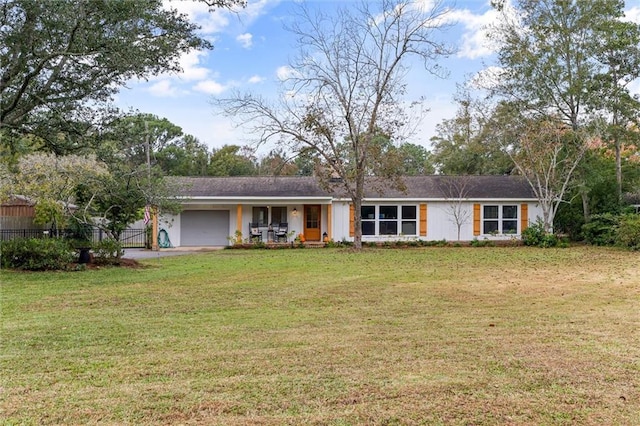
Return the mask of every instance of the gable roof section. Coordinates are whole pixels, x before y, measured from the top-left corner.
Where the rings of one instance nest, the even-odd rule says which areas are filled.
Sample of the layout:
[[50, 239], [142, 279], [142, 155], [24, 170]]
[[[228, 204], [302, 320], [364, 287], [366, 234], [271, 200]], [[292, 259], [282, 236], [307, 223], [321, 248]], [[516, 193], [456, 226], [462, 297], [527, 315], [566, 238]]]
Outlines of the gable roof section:
[[178, 196], [189, 197], [304, 197], [322, 197], [329, 198], [332, 196], [321, 188], [316, 179], [312, 177], [297, 177], [287, 176], [283, 177], [265, 176], [252, 176], [250, 177], [169, 177], [171, 185], [176, 188]]
[[[519, 176], [448, 176], [431, 175], [427, 176], [410, 176], [402, 178], [407, 190], [401, 191], [381, 185], [379, 179], [371, 179], [366, 183], [365, 198], [376, 199], [384, 198], [403, 199], [448, 199], [461, 197], [471, 199], [536, 199], [535, 195], [525, 179]], [[270, 197], [305, 198], [346, 198], [337, 186], [335, 194], [322, 188], [315, 177], [301, 176], [252, 176], [250, 177], [169, 177], [171, 184], [175, 189], [177, 196], [191, 198], [266, 198]]]
[[520, 176], [452, 176], [430, 175], [428, 176], [409, 176], [403, 178], [406, 190], [402, 191], [391, 188], [385, 188], [381, 194], [368, 187], [366, 194], [366, 198], [409, 198], [432, 199], [454, 199], [458, 198], [477, 199], [536, 199], [535, 195], [526, 180]]

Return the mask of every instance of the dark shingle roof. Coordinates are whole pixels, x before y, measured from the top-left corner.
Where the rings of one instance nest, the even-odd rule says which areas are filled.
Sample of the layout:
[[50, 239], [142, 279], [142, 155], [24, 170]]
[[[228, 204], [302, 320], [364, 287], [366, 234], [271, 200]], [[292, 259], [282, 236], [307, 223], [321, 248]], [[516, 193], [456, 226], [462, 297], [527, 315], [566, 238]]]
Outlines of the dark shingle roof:
[[253, 176], [249, 177], [173, 177], [169, 179], [177, 187], [179, 196], [198, 197], [329, 197], [330, 195], [320, 187], [315, 178], [311, 177], [294, 177]]
[[386, 197], [391, 198], [423, 198], [427, 199], [442, 198], [471, 198], [475, 199], [498, 198], [513, 198], [522, 199], [535, 197], [530, 187], [524, 178], [517, 176], [414, 176], [402, 178], [407, 189], [401, 191], [387, 187], [381, 196], [377, 192], [368, 190], [366, 196], [372, 198]]
[[[525, 179], [518, 176], [439, 176], [432, 175], [404, 177], [405, 190], [403, 191], [386, 186], [379, 180], [370, 179], [365, 190], [365, 198], [412, 198], [427, 199], [456, 198], [462, 195], [462, 198], [485, 199], [497, 198], [516, 199], [531, 199], [536, 198]], [[193, 197], [212, 197], [216, 198], [239, 197], [331, 197], [341, 193], [338, 186], [334, 194], [322, 188], [315, 177], [304, 177], [292, 176], [272, 177], [260, 176], [258, 177], [170, 177], [178, 196]]]

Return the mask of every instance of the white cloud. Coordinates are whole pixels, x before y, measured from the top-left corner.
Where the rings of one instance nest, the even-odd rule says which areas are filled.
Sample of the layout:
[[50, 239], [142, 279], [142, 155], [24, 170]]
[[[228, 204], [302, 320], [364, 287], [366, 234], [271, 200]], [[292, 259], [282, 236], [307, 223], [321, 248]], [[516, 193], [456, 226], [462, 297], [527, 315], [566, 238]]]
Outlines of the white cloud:
[[251, 84], [257, 84], [263, 82], [265, 79], [262, 77], [258, 75], [254, 75], [248, 79], [248, 82]]
[[239, 18], [245, 26], [250, 26], [254, 21], [268, 12], [272, 8], [278, 5], [282, 0], [253, 0], [248, 2], [247, 6], [243, 9], [238, 11]]
[[214, 80], [205, 80], [200, 82], [194, 86], [194, 90], [208, 94], [214, 95], [218, 95], [222, 93], [229, 87], [219, 83]]
[[153, 95], [159, 97], [172, 97], [178, 95], [178, 91], [171, 83], [168, 79], [164, 79], [158, 81], [150, 86], [147, 90]]
[[418, 0], [416, 3], [417, 8], [420, 10], [425, 11], [429, 11], [433, 9], [436, 5], [436, 2], [433, 0]]
[[229, 26], [229, 12], [222, 9], [210, 12], [208, 6], [202, 2], [196, 1], [170, 0], [163, 0], [163, 6], [167, 9], [174, 9], [183, 14], [187, 15], [189, 21], [195, 23], [201, 27], [201, 32], [205, 34], [212, 34], [220, 32]]
[[251, 33], [245, 33], [237, 36], [236, 39], [242, 46], [243, 48], [248, 49], [252, 47], [252, 39], [253, 37]]
[[276, 73], [278, 80], [283, 81], [287, 80], [287, 79], [292, 77], [297, 73], [292, 68], [286, 65], [277, 68]]
[[640, 24], [640, 7], [636, 6], [633, 7], [625, 11], [625, 20], [639, 24]]
[[210, 71], [207, 68], [200, 66], [202, 61], [209, 53], [202, 51], [192, 51], [182, 56], [179, 61], [181, 67], [183, 71], [179, 74], [180, 78], [187, 81], [202, 80], [208, 77]]
[[485, 89], [490, 89], [496, 86], [505, 72], [504, 68], [496, 66], [491, 66], [482, 70], [477, 73], [469, 80], [468, 85], [473, 88], [482, 90]]
[[452, 22], [456, 22], [464, 27], [460, 40], [461, 44], [457, 56], [461, 58], [475, 59], [492, 55], [496, 50], [496, 46], [492, 46], [489, 41], [487, 36], [488, 28], [491, 24], [495, 23], [498, 18], [498, 12], [493, 9], [488, 10], [482, 14], [478, 15], [474, 14], [467, 9], [453, 11], [449, 18]]

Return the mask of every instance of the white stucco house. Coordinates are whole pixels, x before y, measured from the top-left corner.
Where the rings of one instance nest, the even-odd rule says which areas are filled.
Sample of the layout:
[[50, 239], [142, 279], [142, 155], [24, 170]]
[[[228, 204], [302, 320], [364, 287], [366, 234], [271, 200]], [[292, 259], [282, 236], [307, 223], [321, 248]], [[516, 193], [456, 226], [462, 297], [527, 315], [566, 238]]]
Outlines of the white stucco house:
[[[158, 228], [168, 235], [173, 246], [223, 246], [232, 244], [233, 237], [241, 234], [243, 239], [248, 238], [252, 230], [264, 241], [272, 240], [279, 225], [286, 223], [288, 242], [300, 233], [309, 241], [321, 241], [325, 238], [336, 241], [353, 241], [354, 230], [353, 207], [350, 199], [340, 194], [338, 185], [335, 191], [323, 188], [314, 177], [287, 177], [173, 177], [178, 197], [183, 205], [183, 211], [177, 215], [159, 218]], [[523, 178], [516, 176], [416, 176], [403, 178], [405, 190], [398, 190], [368, 182], [362, 209], [363, 242], [377, 242], [415, 239], [426, 240], [469, 241], [475, 238], [493, 240], [519, 238], [523, 230], [543, 214], [530, 187]]]

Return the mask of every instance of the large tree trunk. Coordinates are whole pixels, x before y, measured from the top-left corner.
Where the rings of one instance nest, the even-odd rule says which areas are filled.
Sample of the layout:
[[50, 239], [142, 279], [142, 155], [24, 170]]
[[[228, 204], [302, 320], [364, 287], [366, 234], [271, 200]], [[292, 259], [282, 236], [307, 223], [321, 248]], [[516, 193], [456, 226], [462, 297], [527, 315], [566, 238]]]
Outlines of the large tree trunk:
[[357, 198], [352, 200], [354, 205], [354, 249], [359, 250], [362, 248], [362, 229], [361, 225], [362, 221], [361, 212], [362, 200]]
[[550, 203], [542, 203], [541, 205], [543, 212], [543, 228], [546, 233], [553, 233], [553, 205]]
[[587, 188], [581, 188], [580, 193], [582, 201], [583, 211], [583, 212], [585, 223], [590, 221], [590, 209], [588, 193], [586, 189]]
[[362, 209], [361, 209], [364, 196], [364, 172], [358, 172], [356, 179], [355, 191], [354, 196], [352, 199], [354, 206], [354, 250], [362, 250]]
[[615, 160], [616, 174], [617, 192], [617, 196], [619, 203], [622, 199], [622, 178], [621, 155], [621, 143], [619, 137], [616, 137], [615, 144]]

